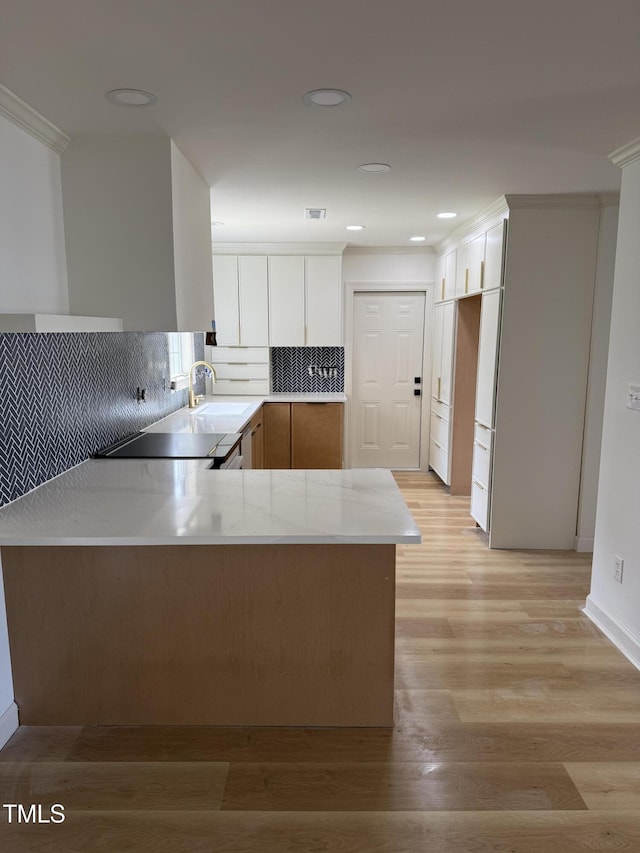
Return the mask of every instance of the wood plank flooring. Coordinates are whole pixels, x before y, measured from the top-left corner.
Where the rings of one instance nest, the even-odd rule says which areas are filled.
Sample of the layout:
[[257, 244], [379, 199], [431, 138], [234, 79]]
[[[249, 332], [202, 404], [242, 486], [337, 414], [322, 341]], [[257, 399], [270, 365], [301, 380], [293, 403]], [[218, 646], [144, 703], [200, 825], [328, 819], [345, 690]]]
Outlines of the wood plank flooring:
[[400, 473], [395, 476], [425, 538], [423, 545], [398, 547], [396, 701], [394, 729], [229, 729], [209, 727], [22, 728], [0, 754], [0, 803], [61, 803], [66, 806], [66, 822], [55, 825], [8, 824], [5, 809], [0, 810], [0, 850], [7, 853], [121, 853], [406, 853], [571, 853], [575, 851], [640, 851], [640, 675], [579, 611], [589, 590], [590, 557], [570, 552], [489, 552], [485, 537], [468, 516], [468, 498], [450, 497], [434, 475]]

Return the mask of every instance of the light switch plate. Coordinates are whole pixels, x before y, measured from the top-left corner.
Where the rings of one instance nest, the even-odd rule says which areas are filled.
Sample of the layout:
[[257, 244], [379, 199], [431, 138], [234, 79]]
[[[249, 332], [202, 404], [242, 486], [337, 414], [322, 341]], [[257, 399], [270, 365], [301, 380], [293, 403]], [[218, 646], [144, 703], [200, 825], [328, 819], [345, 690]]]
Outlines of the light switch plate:
[[633, 384], [629, 384], [628, 387], [627, 408], [635, 410], [640, 411], [640, 385]]

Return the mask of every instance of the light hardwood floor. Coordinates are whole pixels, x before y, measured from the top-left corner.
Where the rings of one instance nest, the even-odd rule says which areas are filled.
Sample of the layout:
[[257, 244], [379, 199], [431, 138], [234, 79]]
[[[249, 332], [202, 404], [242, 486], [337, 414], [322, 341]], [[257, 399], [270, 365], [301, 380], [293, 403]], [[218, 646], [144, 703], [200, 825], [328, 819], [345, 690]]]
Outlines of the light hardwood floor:
[[544, 853], [609, 850], [640, 852], [640, 675], [579, 611], [589, 589], [590, 557], [569, 552], [492, 552], [468, 515], [468, 498], [451, 498], [434, 475], [400, 473], [396, 477], [424, 536], [423, 545], [398, 547], [396, 704], [395, 729], [225, 729], [205, 727], [147, 728], [21, 729], [0, 754], [0, 803], [63, 803], [67, 817], [63, 825], [7, 825], [4, 809], [0, 815], [0, 850], [8, 852], [86, 853], [102, 852], [232, 853]]

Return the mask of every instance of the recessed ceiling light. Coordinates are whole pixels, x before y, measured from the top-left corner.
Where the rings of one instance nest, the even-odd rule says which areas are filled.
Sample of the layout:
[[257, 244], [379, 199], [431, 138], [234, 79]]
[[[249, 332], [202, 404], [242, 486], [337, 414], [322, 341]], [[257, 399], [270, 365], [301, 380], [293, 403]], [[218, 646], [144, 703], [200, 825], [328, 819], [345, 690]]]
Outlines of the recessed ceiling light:
[[350, 225], [346, 226], [346, 230], [357, 231], [362, 230], [366, 227], [363, 225], [359, 225], [355, 224], [357, 225]]
[[118, 105], [128, 107], [142, 107], [151, 106], [156, 103], [156, 96], [146, 91], [134, 89], [114, 89], [106, 93], [107, 100]]
[[329, 107], [333, 106], [337, 106], [351, 101], [351, 94], [343, 90], [333, 89], [318, 89], [307, 92], [303, 97], [304, 104]]
[[421, 236], [415, 235], [417, 236], [412, 236], [408, 239], [411, 241], [417, 242], [421, 242], [426, 240], [426, 236]]
[[456, 217], [458, 214], [455, 212], [442, 212], [437, 214], [437, 218], [447, 219]]
[[357, 169], [359, 171], [366, 174], [378, 174], [387, 172], [391, 169], [390, 165], [381, 163], [367, 163], [358, 166]]

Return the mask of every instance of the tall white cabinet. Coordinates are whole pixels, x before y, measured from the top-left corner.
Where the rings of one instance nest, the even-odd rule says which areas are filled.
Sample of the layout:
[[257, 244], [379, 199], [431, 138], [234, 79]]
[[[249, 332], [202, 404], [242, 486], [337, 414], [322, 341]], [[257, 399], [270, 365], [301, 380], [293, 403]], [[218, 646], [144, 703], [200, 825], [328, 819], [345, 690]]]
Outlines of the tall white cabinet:
[[[576, 533], [599, 224], [603, 203], [598, 195], [508, 196], [503, 198], [475, 229], [447, 241], [442, 256], [457, 252], [456, 300], [482, 293], [478, 356], [471, 492], [471, 514], [488, 533], [491, 548], [573, 549]], [[442, 349], [442, 334], [435, 325], [433, 361], [435, 365]], [[432, 406], [431, 435], [442, 434]], [[449, 418], [456, 404], [454, 388], [449, 405]]]
[[249, 256], [221, 255], [213, 257], [214, 306], [218, 344], [222, 346], [268, 346], [268, 301], [267, 256]]
[[455, 303], [451, 301], [438, 304], [434, 307], [434, 319], [432, 343], [431, 412], [431, 427], [429, 457], [429, 464], [447, 485], [450, 483], [450, 454], [453, 350], [455, 317]]

